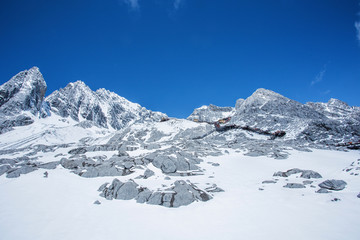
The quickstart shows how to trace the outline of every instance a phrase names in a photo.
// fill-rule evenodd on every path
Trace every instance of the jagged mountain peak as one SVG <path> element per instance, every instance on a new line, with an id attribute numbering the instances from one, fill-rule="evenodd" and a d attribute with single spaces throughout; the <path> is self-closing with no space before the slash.
<path id="1" fill-rule="evenodd" d="M 98 127 L 111 128 L 118 130 L 138 121 L 149 121 L 154 120 L 158 121 L 166 115 L 161 113 L 155 113 L 141 107 L 139 104 L 133 103 L 111 91 L 101 88 L 93 92 L 83 81 L 78 81 L 73 83 L 69 83 L 66 87 L 52 93 L 46 99 L 50 104 L 51 109 L 54 113 L 63 117 L 70 117 L 74 120 L 80 122 L 84 121 L 91 122 Z"/>
<path id="2" fill-rule="evenodd" d="M 47 87 L 46 83 L 38 67 L 32 67 L 31 69 L 22 71 L 14 76 L 7 82 L 0 86 L 0 111 L 7 115 L 15 115 L 25 110 L 29 110 L 34 116 L 39 112 Z"/>
<path id="3" fill-rule="evenodd" d="M 285 97 L 282 95 L 271 90 L 266 89 L 262 88 L 260 88 L 256 90 L 251 96 L 246 99 L 247 101 L 255 99 L 260 100 L 266 101 L 282 99 L 286 101 L 290 100 L 289 98 Z"/>
<path id="4" fill-rule="evenodd" d="M 221 107 L 211 104 L 209 105 L 204 105 L 198 108 L 194 109 L 193 113 L 186 119 L 191 120 L 193 120 L 203 122 L 213 122 L 218 120 L 219 119 L 224 118 L 230 116 L 234 113 L 234 108 L 232 107 Z"/>
<path id="5" fill-rule="evenodd" d="M 332 98 L 331 97 L 327 103 L 329 105 L 336 106 L 344 108 L 348 108 L 350 106 L 347 103 L 338 99 Z"/>

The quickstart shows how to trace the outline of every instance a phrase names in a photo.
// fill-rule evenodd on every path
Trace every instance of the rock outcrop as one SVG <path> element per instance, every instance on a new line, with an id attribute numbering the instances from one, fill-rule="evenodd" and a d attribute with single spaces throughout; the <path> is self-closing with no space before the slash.
<path id="1" fill-rule="evenodd" d="M 124 183 L 118 180 L 119 179 L 114 179 L 112 183 L 107 187 L 108 183 L 103 184 L 99 189 L 102 193 L 99 195 L 109 200 L 115 199 L 128 200 L 135 199 L 139 203 L 145 203 L 153 205 L 158 205 L 168 207 L 175 207 L 185 206 L 190 204 L 195 201 L 207 201 L 212 198 L 209 194 L 204 191 L 197 188 L 194 184 L 183 181 L 176 181 L 173 187 L 166 189 L 163 191 L 150 191 L 149 189 L 141 187 L 132 180 L 130 180 Z M 218 188 L 212 189 L 219 192 L 224 190 Z"/>

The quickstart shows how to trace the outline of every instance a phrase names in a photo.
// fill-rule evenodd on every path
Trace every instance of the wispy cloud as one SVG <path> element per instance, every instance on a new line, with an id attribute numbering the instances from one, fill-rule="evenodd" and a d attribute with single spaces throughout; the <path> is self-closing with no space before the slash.
<path id="1" fill-rule="evenodd" d="M 127 4 L 130 8 L 132 10 L 139 10 L 139 0 L 118 0 L 121 2 Z"/>
<path id="2" fill-rule="evenodd" d="M 183 0 L 174 0 L 174 4 L 172 5 L 174 5 L 174 9 L 177 10 L 180 8 L 183 2 Z"/>
<path id="3" fill-rule="evenodd" d="M 326 64 L 321 71 L 316 75 L 315 79 L 311 82 L 311 86 L 312 86 L 322 81 L 323 81 L 324 76 L 326 72 Z"/>
<path id="4" fill-rule="evenodd" d="M 331 90 L 327 89 L 329 90 L 327 90 L 323 92 L 322 91 L 322 95 L 327 95 L 331 93 Z"/>
<path id="5" fill-rule="evenodd" d="M 356 34 L 357 39 L 358 39 L 360 45 L 360 21 L 356 21 L 358 22 L 355 22 Z"/>

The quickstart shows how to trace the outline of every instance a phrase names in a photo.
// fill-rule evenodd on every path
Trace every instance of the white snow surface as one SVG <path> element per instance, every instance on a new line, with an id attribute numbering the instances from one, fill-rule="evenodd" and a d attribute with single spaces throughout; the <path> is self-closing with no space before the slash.
<path id="1" fill-rule="evenodd" d="M 37 119 L 35 123 L 27 126 L 15 127 L 13 131 L 10 131 L 1 135 L 0 140 L 0 150 L 23 147 L 27 147 L 31 145 L 40 144 L 50 145 L 68 143 L 77 143 L 81 139 L 87 137 L 98 138 L 98 143 L 101 143 L 101 138 L 104 138 L 108 140 L 111 131 L 103 128 L 99 128 L 94 126 L 86 129 L 81 127 L 76 126 L 77 122 L 70 118 L 63 118 L 54 114 L 49 117 Z"/>
<path id="2" fill-rule="evenodd" d="M 161 183 L 168 185 L 178 179 L 189 180 L 201 187 L 215 183 L 226 191 L 215 194 L 213 199 L 207 202 L 198 202 L 178 208 L 172 208 L 136 203 L 134 199 L 129 201 L 117 200 L 110 201 L 99 197 L 98 187 L 105 182 L 111 182 L 114 177 L 82 178 L 59 166 L 54 170 L 48 170 L 49 178 L 43 178 L 43 171 L 39 170 L 13 179 L 6 178 L 4 174 L 0 179 L 0 238 L 4 240 L 23 239 L 52 240 L 61 239 L 214 239 L 262 239 L 289 239 L 294 240 L 313 239 L 336 240 L 341 239 L 354 240 L 360 239 L 360 233 L 357 226 L 360 213 L 360 199 L 356 197 L 360 190 L 360 178 L 342 170 L 359 158 L 359 151 L 346 152 L 323 150 L 313 150 L 313 152 L 300 152 L 292 150 L 289 158 L 285 160 L 277 160 L 264 157 L 249 157 L 228 148 L 229 154 L 218 157 L 207 157 L 200 167 L 206 170 L 205 175 L 188 177 L 171 177 L 170 181 L 163 180 L 164 175 L 157 168 L 156 175 L 146 180 L 136 180 L 140 185 L 145 184 L 151 189 L 159 188 Z M 309 169 L 319 172 L 324 178 L 313 180 L 315 188 L 293 189 L 283 188 L 287 181 L 279 176 L 277 184 L 262 184 L 262 181 L 274 179 L 273 172 L 284 171 L 292 168 Z M 348 184 L 344 190 L 327 194 L 316 194 L 317 184 L 327 179 L 344 179 Z M 304 180 L 297 175 L 291 175 L 288 182 L 300 182 Z M 122 181 L 135 177 L 131 175 L 117 178 Z M 99 200 L 101 205 L 92 204 L 95 200 Z M 209 163 L 220 163 L 217 168 Z M 335 198 L 342 199 L 336 202 L 330 201 Z"/>

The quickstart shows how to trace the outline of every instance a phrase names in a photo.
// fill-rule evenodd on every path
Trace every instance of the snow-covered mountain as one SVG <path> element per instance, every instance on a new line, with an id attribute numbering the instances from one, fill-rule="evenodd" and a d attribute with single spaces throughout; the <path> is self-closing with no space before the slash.
<path id="1" fill-rule="evenodd" d="M 167 115 L 157 112 L 153 112 L 142 107 L 138 104 L 133 103 L 114 93 L 104 89 L 99 89 L 96 91 L 92 91 L 83 81 L 76 81 L 78 82 L 68 84 L 65 88 L 55 91 L 46 98 L 46 100 L 49 104 L 52 112 L 60 116 L 65 118 L 69 117 L 76 121 L 80 122 L 85 126 L 89 124 L 93 124 L 100 127 L 107 128 L 118 130 L 136 122 L 155 121 L 159 121 Z"/>
<path id="2" fill-rule="evenodd" d="M 195 110 L 187 119 L 192 120 L 198 119 L 202 121 L 212 122 L 224 117 L 230 117 L 232 118 L 229 124 L 233 124 L 271 131 L 282 130 L 286 132 L 286 139 L 292 139 L 303 140 L 311 142 L 321 142 L 324 144 L 334 144 L 338 142 L 357 141 L 360 136 L 360 115 L 359 107 L 351 107 L 339 100 L 332 99 L 327 103 L 311 103 L 303 104 L 266 89 L 258 89 L 249 98 L 237 100 L 235 108 L 228 107 L 204 106 Z"/>
<path id="3" fill-rule="evenodd" d="M 105 89 L 93 91 L 83 82 L 78 81 L 54 92 L 44 99 L 46 84 L 39 71 L 36 67 L 18 74 L 0 87 L 0 193 L 0 210 L 6 218 L 0 218 L 0 231 L 5 239 L 55 239 L 72 238 L 76 232 L 79 239 L 97 237 L 101 238 L 108 233 L 108 226 L 118 227 L 117 221 L 113 221 L 114 209 L 121 213 L 119 219 L 128 227 L 128 219 L 132 219 L 135 227 L 151 231 L 161 223 L 171 230 L 174 222 L 180 225 L 188 222 L 176 214 L 196 219 L 196 224 L 204 222 L 203 231 L 209 240 L 223 237 L 223 231 L 217 229 L 220 222 L 231 232 L 227 239 L 237 239 L 242 233 L 250 237 L 255 229 L 239 230 L 237 222 L 240 216 L 244 216 L 243 227 L 251 217 L 255 223 L 272 230 L 278 228 L 277 221 L 282 220 L 281 226 L 291 227 L 301 213 L 317 222 L 321 222 L 324 212 L 329 220 L 337 221 L 339 212 L 346 213 L 337 224 L 354 236 L 359 232 L 355 229 L 346 227 L 359 215 L 359 204 L 355 203 L 360 185 L 360 163 L 358 152 L 349 153 L 347 147 L 338 144 L 350 141 L 356 142 L 360 140 L 359 107 L 351 107 L 341 101 L 332 99 L 327 103 L 311 103 L 303 104 L 266 89 L 258 89 L 249 98 L 236 100 L 235 107 L 204 106 L 194 110 L 188 119 L 168 118 L 165 114 L 148 110 Z M 33 222 L 37 225 L 25 229 L 21 233 L 2 227 Z M 162 231 L 155 233 L 158 238 L 184 239 L 184 236 Z M 81 227 L 77 224 L 95 216 L 99 217 L 91 222 L 84 233 L 78 232 Z M 229 127 L 220 130 L 214 126 L 214 122 L 231 116 L 231 121 L 222 124 Z M 77 220 L 69 223 L 73 229 L 65 234 L 58 229 L 73 218 Z M 324 227 L 316 239 L 329 239 L 329 230 Z M 224 217 L 220 221 L 210 216 L 223 208 Z M 328 214 L 339 199 L 344 200 L 335 214 Z M 154 213 L 160 217 L 155 221 L 138 221 L 139 214 L 153 220 Z M 175 208 L 185 206 L 189 209 L 169 213 L 164 207 Z M 275 138 L 273 133 L 278 130 L 286 131 L 286 136 Z M 39 213 L 27 204 L 40 206 Z M 269 239 L 277 239 L 279 228 Z M 32 217 L 31 221 L 24 219 L 23 214 Z M 312 224 L 305 229 L 317 230 Z M 194 234 L 190 231 L 186 236 L 191 239 Z M 110 237 L 117 236 L 118 232 L 114 230 Z M 196 225 L 188 223 L 188 230 Z M 152 205 L 162 206 L 161 211 Z M 131 200 L 126 202 L 106 200 Z M 331 232 L 337 233 L 337 229 L 331 228 Z M 204 233 L 196 235 L 202 239 Z M 274 216 L 281 217 L 273 222 Z M 141 239 L 147 236 L 143 235 L 135 239 Z M 147 203 L 141 207 L 137 203 Z M 48 219 L 61 219 L 54 222 Z"/>

